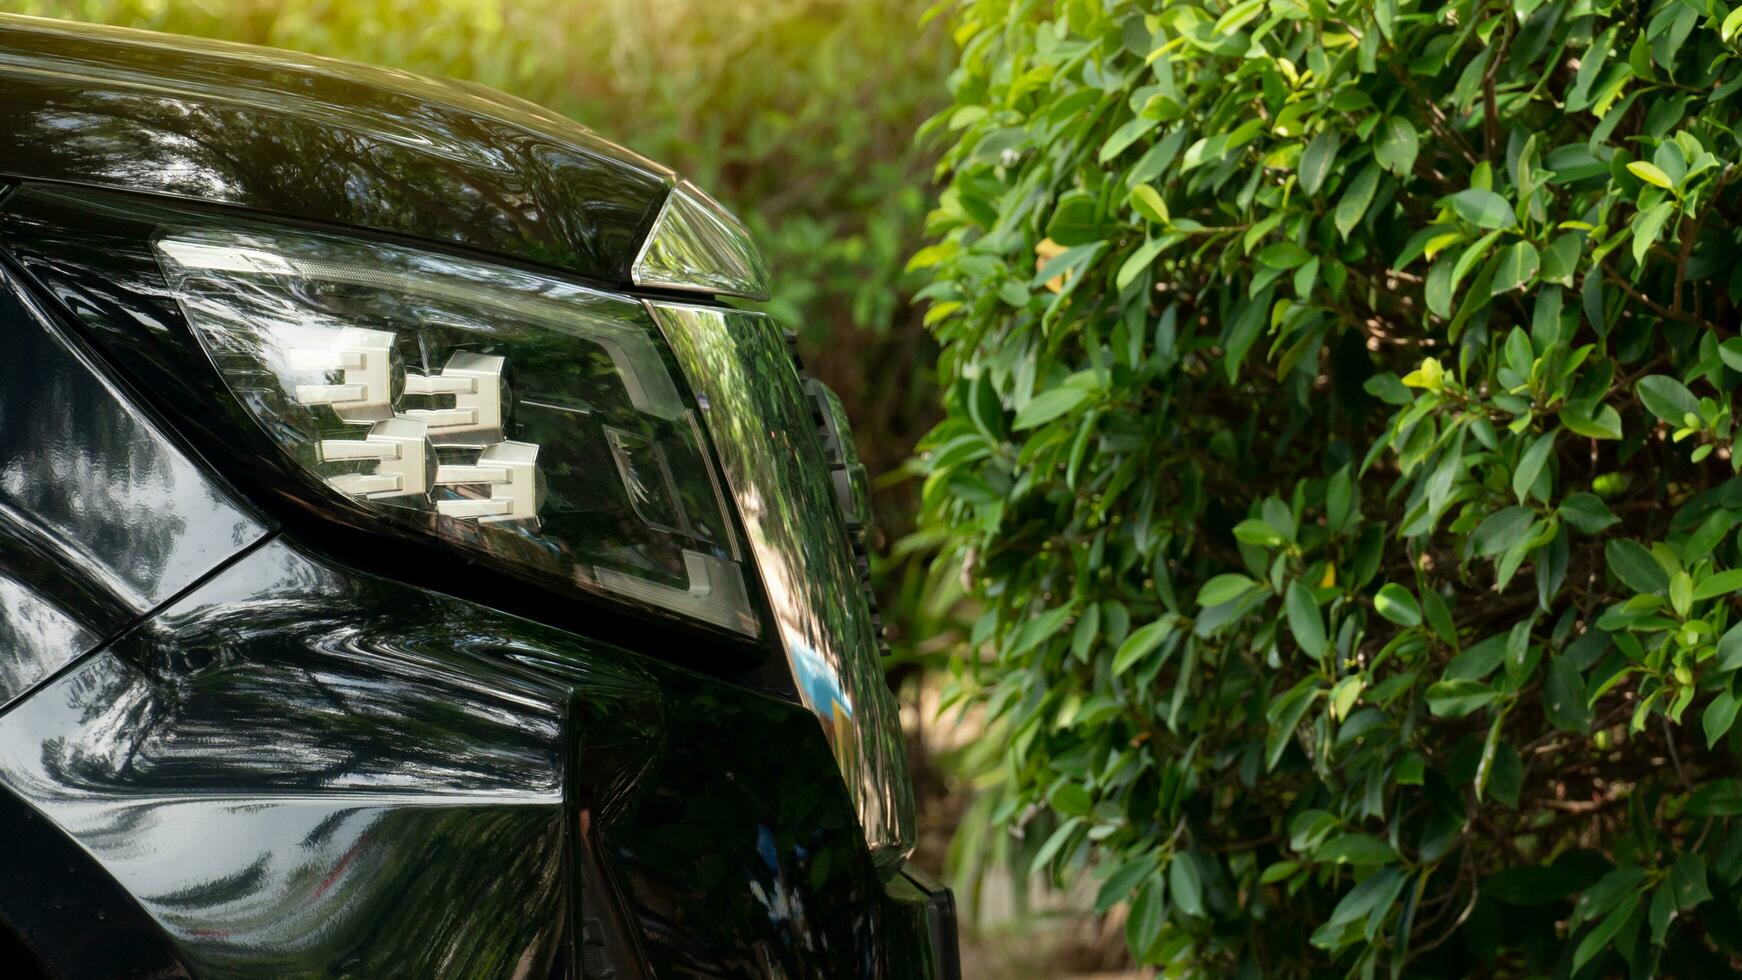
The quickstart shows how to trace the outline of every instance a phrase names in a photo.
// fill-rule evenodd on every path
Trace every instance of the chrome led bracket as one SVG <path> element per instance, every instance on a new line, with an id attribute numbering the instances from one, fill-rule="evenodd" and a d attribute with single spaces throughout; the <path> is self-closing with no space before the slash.
<path id="1" fill-rule="evenodd" d="M 346 327 L 330 331 L 334 339 L 327 347 L 291 347 L 286 354 L 289 370 L 300 373 L 343 373 L 339 383 L 297 384 L 294 395 L 302 405 L 329 405 L 343 422 L 357 424 L 383 421 L 393 417 L 394 344 L 396 336 L 392 332 Z"/>
<path id="2" fill-rule="evenodd" d="M 425 423 L 416 419 L 397 417 L 374 424 L 362 440 L 323 439 L 317 445 L 318 458 L 323 462 L 374 461 L 373 471 L 341 474 L 328 479 L 328 484 L 343 493 L 373 499 L 425 494 L 430 491 L 435 476 L 434 455 L 427 441 Z"/>
<path id="3" fill-rule="evenodd" d="M 424 421 L 428 425 L 431 442 L 437 445 L 482 449 L 503 440 L 502 375 L 505 362 L 504 357 L 462 351 L 454 354 L 443 369 L 435 375 L 406 373 L 404 393 L 409 396 L 451 396 L 454 400 L 453 407 L 406 409 L 401 414 Z"/>
<path id="4" fill-rule="evenodd" d="M 539 446 L 530 443 L 505 441 L 490 446 L 481 453 L 474 465 L 444 464 L 435 468 L 435 484 L 448 487 L 474 487 L 488 490 L 488 496 L 468 496 L 436 501 L 437 511 L 445 517 L 476 519 L 481 523 L 535 520 L 543 501 L 543 484 L 536 464 Z"/>

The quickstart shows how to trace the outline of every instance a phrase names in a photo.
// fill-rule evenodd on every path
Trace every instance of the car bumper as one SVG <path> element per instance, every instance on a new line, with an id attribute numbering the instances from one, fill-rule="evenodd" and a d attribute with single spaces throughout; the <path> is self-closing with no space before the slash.
<path id="1" fill-rule="evenodd" d="M 27 365 L 0 394 L 26 407 L 78 404 L 76 433 L 41 424 L 7 428 L 9 458 L 33 468 L 32 494 L 0 511 L 0 587 L 52 599 L 57 620 L 33 619 L 11 654 L 33 671 L 11 677 L 0 716 L 0 825 L 27 828 L 32 843 L 0 885 L 0 916 L 59 976 L 281 975 L 953 977 L 955 936 L 948 893 L 909 868 L 891 875 L 874 863 L 818 720 L 798 703 L 667 663 L 682 637 L 649 635 L 632 651 L 334 562 L 285 531 L 224 505 L 228 497 L 115 389 L 37 305 L 0 278 L 0 317 Z M 69 440 L 126 460 L 152 506 L 87 507 L 60 521 L 41 517 L 54 502 L 99 500 L 115 489 L 107 470 L 57 465 Z M 72 518 L 100 522 L 99 533 L 69 534 Z"/>

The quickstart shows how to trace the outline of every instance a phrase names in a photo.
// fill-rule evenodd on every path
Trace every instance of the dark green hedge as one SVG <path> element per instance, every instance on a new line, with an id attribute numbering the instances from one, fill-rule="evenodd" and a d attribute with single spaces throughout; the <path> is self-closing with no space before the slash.
<path id="1" fill-rule="evenodd" d="M 954 697 L 983 703 L 1004 737 L 1002 818 L 1043 842 L 1034 864 L 1064 878 L 1098 874 L 1102 908 L 1125 903 L 1129 944 L 1141 959 L 1191 976 L 1729 975 L 1742 952 L 1742 786 L 1736 767 L 1742 500 L 1730 405 L 1742 364 L 1735 302 L 1742 290 L 1736 171 L 1741 10 L 1705 2 L 1319 0 L 960 2 L 947 7 L 961 51 L 952 107 L 932 128 L 953 142 L 922 268 L 950 414 L 924 444 L 926 521 L 985 608 Z"/>

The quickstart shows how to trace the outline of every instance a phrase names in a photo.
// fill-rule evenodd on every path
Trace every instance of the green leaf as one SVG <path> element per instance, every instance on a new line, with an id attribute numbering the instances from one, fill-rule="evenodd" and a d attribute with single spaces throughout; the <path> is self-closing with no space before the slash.
<path id="1" fill-rule="evenodd" d="M 1388 583 L 1379 590 L 1374 599 L 1375 610 L 1385 619 L 1405 627 L 1414 627 L 1421 623 L 1421 610 L 1415 598 L 1407 589 L 1395 583 Z"/>
<path id="2" fill-rule="evenodd" d="M 1641 401 L 1652 414 L 1676 427 L 1680 427 L 1686 414 L 1699 414 L 1698 400 L 1682 383 L 1671 377 L 1663 375 L 1650 375 L 1640 380 L 1636 387 L 1636 392 Z"/>
<path id="3" fill-rule="evenodd" d="M 1689 815 L 1696 817 L 1726 817 L 1742 814 L 1742 781 L 1730 778 L 1721 778 L 1704 785 L 1690 795 L 1686 810 Z"/>
<path id="4" fill-rule="evenodd" d="M 1266 290 L 1245 303 L 1229 329 L 1224 358 L 1224 369 L 1230 383 L 1238 379 L 1240 366 L 1246 354 L 1257 339 L 1267 321 L 1270 308 L 1270 291 Z"/>
<path id="5" fill-rule="evenodd" d="M 1675 899 L 1677 909 L 1685 911 L 1693 908 L 1713 898 L 1709 888 L 1706 860 L 1697 852 L 1682 853 L 1671 869 L 1668 885 Z"/>
<path id="6" fill-rule="evenodd" d="M 1397 861 L 1399 856 L 1394 848 L 1384 840 L 1367 833 L 1344 833 L 1328 839 L 1313 851 L 1312 856 L 1317 862 L 1366 866 L 1386 864 Z"/>
<path id="7" fill-rule="evenodd" d="M 1512 487 L 1517 500 L 1522 504 L 1526 501 L 1552 452 L 1557 431 L 1552 429 L 1536 439 L 1523 453 L 1513 477 Z"/>
<path id="8" fill-rule="evenodd" d="M 1604 862 L 1588 851 L 1571 850 L 1563 852 L 1549 865 L 1518 865 L 1504 869 L 1484 879 L 1481 885 L 1482 894 L 1510 906 L 1537 907 L 1561 902 L 1588 888 L 1602 876 Z"/>
<path id="9" fill-rule="evenodd" d="M 1344 191 L 1335 209 L 1334 223 L 1342 237 L 1346 239 L 1361 221 L 1374 195 L 1380 170 L 1374 165 L 1370 164 L 1359 172 Z"/>
<path id="10" fill-rule="evenodd" d="M 1742 569 L 1734 569 L 1713 574 L 1704 578 L 1692 589 L 1692 600 L 1701 601 L 1733 593 L 1742 590 Z"/>
<path id="11" fill-rule="evenodd" d="M 1572 969 L 1575 973 L 1605 948 L 1627 922 L 1641 901 L 1641 893 L 1635 892 L 1623 900 L 1622 904 L 1605 918 L 1581 940 L 1575 951 Z"/>
<path id="12" fill-rule="evenodd" d="M 1560 505 L 1559 512 L 1563 519 L 1576 530 L 1586 534 L 1598 534 L 1620 521 L 1602 499 L 1591 493 L 1579 492 L 1567 496 Z"/>
<path id="13" fill-rule="evenodd" d="M 1061 386 L 1038 394 L 1016 413 L 1013 428 L 1018 431 L 1037 427 L 1069 413 L 1087 402 L 1090 393 L 1082 388 L 1071 386 Z"/>
<path id="14" fill-rule="evenodd" d="M 1047 225 L 1047 236 L 1059 245 L 1069 246 L 1085 245 L 1105 239 L 1107 229 L 1099 216 L 1099 204 L 1095 196 L 1079 191 L 1072 191 L 1061 196 Z"/>
<path id="15" fill-rule="evenodd" d="M 1412 170 L 1418 154 L 1419 144 L 1416 128 L 1405 116 L 1389 116 L 1381 123 L 1376 138 L 1374 156 L 1379 165 L 1392 173 L 1407 177 Z"/>
<path id="16" fill-rule="evenodd" d="M 1071 604 L 1051 609 L 1041 614 L 1030 617 L 1017 633 L 1008 651 L 1008 656 L 1020 656 L 1056 634 L 1073 612 Z"/>
<path id="17" fill-rule="evenodd" d="M 1520 506 L 1510 506 L 1487 516 L 1471 535 L 1476 554 L 1485 557 L 1499 555 L 1513 545 L 1535 519 L 1535 512 L 1528 508 Z"/>
<path id="18" fill-rule="evenodd" d="M 1157 190 L 1149 184 L 1139 184 L 1131 190 L 1130 201 L 1132 208 L 1148 221 L 1164 225 L 1170 222 L 1169 212 L 1165 202 Z"/>
<path id="19" fill-rule="evenodd" d="M 1670 576 L 1668 592 L 1672 607 L 1677 615 L 1681 617 L 1686 617 L 1691 609 L 1693 587 L 1691 577 L 1684 571 L 1678 571 Z"/>
<path id="20" fill-rule="evenodd" d="M 1717 668 L 1726 672 L 1742 669 L 1742 621 L 1729 628 L 1720 638 L 1717 647 Z"/>
<path id="21" fill-rule="evenodd" d="M 1174 906 L 1187 916 L 1203 916 L 1205 912 L 1203 902 L 1201 877 L 1195 860 L 1191 852 L 1178 852 L 1169 864 L 1169 890 L 1172 896 Z"/>
<path id="22" fill-rule="evenodd" d="M 1399 785 L 1423 785 L 1425 777 L 1425 758 L 1419 752 L 1410 752 L 1398 761 L 1393 774 L 1393 781 Z"/>
<path id="23" fill-rule="evenodd" d="M 1200 607 L 1213 607 L 1238 599 L 1257 587 L 1257 583 L 1247 576 L 1236 573 L 1225 573 L 1213 577 L 1200 588 L 1197 599 Z"/>
<path id="24" fill-rule="evenodd" d="M 1588 438 L 1614 440 L 1622 438 L 1620 414 L 1610 405 L 1600 404 L 1592 414 L 1571 405 L 1562 408 L 1558 418 L 1564 426 L 1574 433 Z"/>
<path id="25" fill-rule="evenodd" d="M 1398 868 L 1386 867 L 1370 875 L 1354 887 L 1336 906 L 1329 919 L 1314 934 L 1310 942 L 1321 948 L 1336 949 L 1345 944 L 1342 934 L 1347 925 L 1363 920 L 1367 920 L 1363 933 L 1369 940 L 1373 938 L 1408 881 L 1408 877 Z"/>
<path id="26" fill-rule="evenodd" d="M 1261 519 L 1250 518 L 1242 521 L 1234 527 L 1233 532 L 1236 539 L 1245 543 L 1268 548 L 1276 548 L 1286 543 L 1286 539 L 1274 528 Z"/>
<path id="27" fill-rule="evenodd" d="M 1083 817 L 1072 817 L 1059 825 L 1036 852 L 1029 867 L 1029 874 L 1038 874 L 1051 863 L 1064 847 L 1081 829 L 1085 821 Z"/>
<path id="28" fill-rule="evenodd" d="M 1626 169 L 1634 175 L 1647 183 L 1666 189 L 1674 189 L 1674 183 L 1666 173 L 1652 163 L 1640 160 L 1627 163 Z"/>
<path id="29" fill-rule="evenodd" d="M 1302 155 L 1299 166 L 1299 181 L 1302 191 L 1310 197 L 1316 195 L 1328 176 L 1337 153 L 1339 139 L 1333 131 L 1319 133 L 1308 145 Z"/>
<path id="30" fill-rule="evenodd" d="M 1073 629 L 1070 644 L 1072 655 L 1080 661 L 1087 661 L 1089 653 L 1100 634 L 1101 608 L 1099 604 L 1091 603 L 1077 622 Z"/>
<path id="31" fill-rule="evenodd" d="M 1273 769 L 1279 761 L 1302 718 L 1306 712 L 1324 692 L 1309 681 L 1303 681 L 1274 700 L 1267 709 L 1266 718 L 1269 725 L 1266 747 L 1266 770 Z"/>
<path id="32" fill-rule="evenodd" d="M 1702 718 L 1702 724 L 1709 748 L 1714 748 L 1733 725 L 1738 709 L 1742 704 L 1729 690 L 1724 690 L 1717 695 L 1707 707 Z"/>
<path id="33" fill-rule="evenodd" d="M 1269 865 L 1265 868 L 1260 877 L 1260 884 L 1270 884 L 1290 878 L 1298 871 L 1300 866 L 1298 862 L 1291 860 L 1282 860 Z"/>
<path id="34" fill-rule="evenodd" d="M 1421 595 L 1424 618 L 1434 633 L 1449 647 L 1456 648 L 1458 644 L 1456 628 L 1449 605 L 1439 593 L 1430 589 Z"/>
<path id="35" fill-rule="evenodd" d="M 1573 922 L 1577 924 L 1595 920 L 1624 905 L 1629 895 L 1636 895 L 1645 879 L 1645 869 L 1635 864 L 1624 864 L 1611 870 L 1581 894 L 1575 904 Z"/>
<path id="36" fill-rule="evenodd" d="M 1087 789 L 1076 782 L 1060 782 L 1051 795 L 1050 801 L 1053 809 L 1063 816 L 1072 817 L 1087 815 L 1093 806 L 1093 799 Z"/>
<path id="37" fill-rule="evenodd" d="M 1453 195 L 1450 201 L 1454 212 L 1465 221 L 1485 229 L 1506 229 L 1516 226 L 1516 219 L 1512 205 L 1506 199 L 1491 191 L 1477 188 L 1470 188 Z"/>
<path id="38" fill-rule="evenodd" d="M 1293 581 L 1287 588 L 1285 600 L 1286 615 L 1291 632 L 1303 651 L 1316 660 L 1324 658 L 1328 644 L 1323 621 L 1316 603 L 1311 594 L 1299 581 Z"/>
<path id="39" fill-rule="evenodd" d="M 1543 687 L 1543 705 L 1545 714 L 1551 724 L 1560 730 L 1580 734 L 1588 733 L 1593 720 L 1592 714 L 1587 702 L 1587 691 L 1582 676 L 1569 659 L 1563 656 L 1556 656 L 1550 660 Z"/>
<path id="40" fill-rule="evenodd" d="M 1726 44 L 1733 40 L 1742 28 L 1742 5 L 1727 14 L 1720 25 L 1720 37 Z"/>
<path id="41" fill-rule="evenodd" d="M 1096 914 L 1103 914 L 1119 903 L 1129 898 L 1133 900 L 1132 915 L 1137 915 L 1137 903 L 1143 899 L 1139 886 L 1151 882 L 1159 882 L 1158 865 L 1152 856 L 1145 854 L 1125 861 L 1109 874 L 1098 891 L 1094 906 Z M 1133 890 L 1138 890 L 1140 894 L 1133 896 Z"/>
<path id="42" fill-rule="evenodd" d="M 1439 681 L 1429 687 L 1424 694 L 1431 713 L 1442 718 L 1462 718 L 1490 704 L 1497 696 L 1497 692 L 1485 684 L 1468 680 Z"/>
<path id="43" fill-rule="evenodd" d="M 1565 232 L 1556 238 L 1543 253 L 1540 276 L 1544 283 L 1557 283 L 1570 287 L 1574 285 L 1573 279 L 1578 267 L 1578 261 L 1582 246 L 1581 236 L 1574 232 Z"/>
<path id="44" fill-rule="evenodd" d="M 1357 702 L 1365 687 L 1365 678 L 1359 674 L 1348 674 L 1341 679 L 1333 687 L 1329 696 L 1331 714 L 1334 719 L 1340 722 L 1347 719 L 1352 708 Z"/>
<path id="45" fill-rule="evenodd" d="M 1031 281 L 1030 286 L 1039 286 L 1055 279 L 1066 280 L 1065 292 L 1071 291 L 1078 280 L 1075 275 L 1095 261 L 1107 246 L 1107 242 L 1097 239 L 1086 243 L 1073 246 L 1047 260 Z"/>
<path id="46" fill-rule="evenodd" d="M 1159 943 L 1166 920 L 1165 883 L 1158 875 L 1141 886 L 1132 902 L 1126 922 L 1126 936 L 1129 947 L 1140 962 L 1149 959 L 1149 951 Z"/>
<path id="47" fill-rule="evenodd" d="M 1631 228 L 1633 236 L 1632 253 L 1636 263 L 1643 265 L 1647 254 L 1661 232 L 1665 224 L 1674 212 L 1675 203 L 1666 201 L 1638 214 L 1632 223 Z"/>
<path id="48" fill-rule="evenodd" d="M 1657 593 L 1665 591 L 1668 585 L 1668 575 L 1648 550 L 1636 542 L 1628 539 L 1613 539 L 1606 544 L 1605 556 L 1608 569 L 1623 583 L 1639 593 Z"/>
<path id="49" fill-rule="evenodd" d="M 1537 274 L 1539 267 L 1539 255 L 1534 245 L 1522 241 L 1513 244 L 1501 252 L 1490 290 L 1492 295 L 1499 295 L 1529 284 Z"/>
<path id="50" fill-rule="evenodd" d="M 1719 348 L 1719 355 L 1724 364 L 1732 370 L 1742 372 L 1742 338 L 1733 337 L 1723 341 Z M 1738 11 L 1742 11 L 1742 6 L 1738 6 Z"/>
<path id="51" fill-rule="evenodd" d="M 1111 160 L 1157 127 L 1161 121 L 1140 116 L 1126 122 L 1113 132 L 1100 149 L 1098 158 L 1103 164 Z"/>
<path id="52" fill-rule="evenodd" d="M 1112 671 L 1115 676 L 1123 674 L 1154 650 L 1170 636 L 1175 628 L 1175 619 L 1170 615 L 1134 630 L 1120 645 L 1113 658 Z"/>
<path id="53" fill-rule="evenodd" d="M 1312 253 L 1305 248 L 1293 242 L 1274 242 L 1261 250 L 1256 257 L 1260 264 L 1272 269 L 1291 270 L 1303 264 L 1312 258 Z"/>
<path id="54" fill-rule="evenodd" d="M 1115 289 L 1122 290 L 1140 275 L 1152 267 L 1156 258 L 1168 248 L 1177 243 L 1179 236 L 1169 235 L 1161 238 L 1149 240 L 1134 250 L 1121 266 L 1115 278 Z"/>

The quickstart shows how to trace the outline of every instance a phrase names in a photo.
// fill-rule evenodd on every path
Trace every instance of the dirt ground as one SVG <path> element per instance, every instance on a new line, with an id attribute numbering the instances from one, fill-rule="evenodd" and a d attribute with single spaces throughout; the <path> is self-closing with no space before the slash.
<path id="1" fill-rule="evenodd" d="M 960 938 L 964 980 L 1143 980 L 1154 971 L 1134 969 L 1124 946 L 1122 908 L 1105 922 L 1090 914 L 1094 890 L 1091 882 L 1077 893 L 1031 892 L 1027 910 L 1021 912 L 1014 896 L 1017 884 L 1006 875 L 990 873 L 980 889 L 980 908 L 974 909 L 968 895 L 957 894 L 958 907 L 963 916 Z M 919 691 L 903 713 L 908 722 L 909 746 L 918 804 L 919 843 L 912 860 L 946 883 L 945 856 L 960 816 L 968 803 L 967 792 L 936 760 L 979 732 L 971 722 L 936 723 L 934 690 Z"/>

